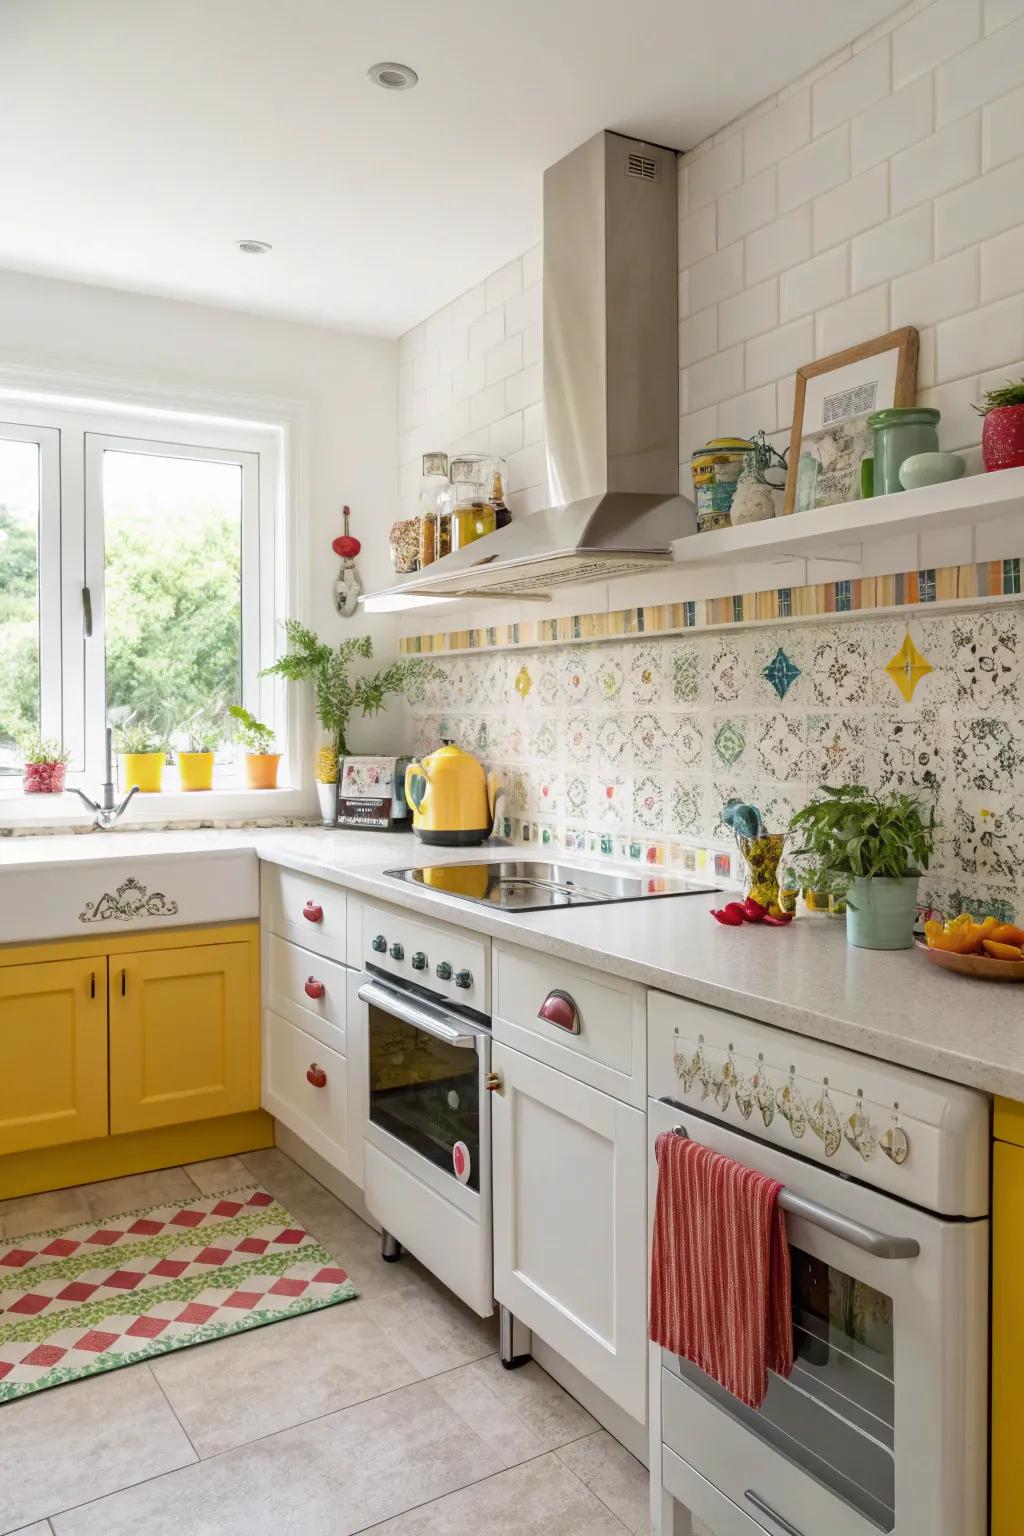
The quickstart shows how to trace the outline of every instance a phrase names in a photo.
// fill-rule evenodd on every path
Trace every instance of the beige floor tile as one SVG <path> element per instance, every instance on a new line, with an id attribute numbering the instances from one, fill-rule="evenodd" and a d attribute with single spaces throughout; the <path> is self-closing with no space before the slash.
<path id="1" fill-rule="evenodd" d="M 597 1421 L 572 1397 L 567 1393 L 533 1360 L 511 1372 L 504 1369 L 496 1353 L 482 1360 L 472 1368 L 543 1444 L 544 1450 L 551 1450 L 592 1433 L 599 1428 Z"/>
<path id="2" fill-rule="evenodd" d="M 428 1383 L 421 1383 L 266 1439 L 62 1515 L 53 1522 L 57 1536 L 202 1536 L 279 1536 L 283 1530 L 309 1536 L 350 1536 L 396 1514 L 492 1475 L 499 1467 L 497 1459 L 439 1399 Z"/>
<path id="3" fill-rule="evenodd" d="M 185 1165 L 184 1171 L 202 1193 L 214 1193 L 226 1189 L 237 1188 L 256 1181 L 239 1156 L 228 1156 Z"/>
<path id="4" fill-rule="evenodd" d="M 177 1167 L 127 1176 L 81 1187 L 90 1215 L 101 1219 L 126 1211 L 177 1200 L 188 1201 L 197 1198 L 196 1188 L 182 1168 Z"/>
<path id="5" fill-rule="evenodd" d="M 378 1327 L 392 1340 L 423 1376 L 433 1376 L 479 1359 L 497 1348 L 497 1318 L 481 1319 L 435 1280 L 404 1259 L 400 1263 L 382 1268 L 404 1271 L 410 1283 L 387 1294 L 372 1294 L 364 1290 L 364 1306 Z M 350 1272 L 357 1285 L 361 1284 L 360 1272 L 354 1265 Z"/>
<path id="6" fill-rule="evenodd" d="M 560 1458 L 613 1512 L 634 1536 L 648 1536 L 650 1528 L 650 1488 L 648 1470 L 606 1431 L 602 1430 L 561 1448 L 558 1452 Z"/>
<path id="7" fill-rule="evenodd" d="M 419 1373 L 363 1312 L 358 1302 L 350 1302 L 164 1357 L 151 1368 L 200 1456 L 208 1457 L 291 1426 L 297 1425 L 417 1381 Z"/>
<path id="8" fill-rule="evenodd" d="M 5 1403 L 0 1409 L 0 1532 L 12 1532 L 31 1522 L 196 1461 L 195 1454 L 146 1365 L 137 1365 Z"/>
<path id="9" fill-rule="evenodd" d="M 531 1461 L 383 1523 L 374 1530 L 373 1536 L 586 1536 L 623 1536 L 623 1527 L 613 1514 L 552 1455 Z"/>
<path id="10" fill-rule="evenodd" d="M 13 1198 L 0 1203 L 0 1238 L 16 1238 L 33 1232 L 72 1225 L 89 1219 L 89 1213 L 83 1193 L 84 1186 Z"/>
<path id="11" fill-rule="evenodd" d="M 509 1467 L 552 1450 L 591 1432 L 596 1422 L 555 1381 L 533 1362 L 512 1372 L 506 1371 L 495 1356 L 431 1379 L 436 1390 Z"/>

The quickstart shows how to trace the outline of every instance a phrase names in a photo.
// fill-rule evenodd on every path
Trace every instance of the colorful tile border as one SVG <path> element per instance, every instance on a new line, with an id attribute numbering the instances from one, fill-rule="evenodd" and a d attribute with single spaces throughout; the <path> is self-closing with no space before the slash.
<path id="1" fill-rule="evenodd" d="M 897 574 L 770 589 L 757 592 L 601 612 L 404 637 L 399 642 L 399 652 L 410 655 L 503 649 L 670 633 L 704 627 L 832 616 L 955 601 L 994 599 L 1022 594 L 1022 558 L 1014 557 L 975 564 L 922 569 Z"/>

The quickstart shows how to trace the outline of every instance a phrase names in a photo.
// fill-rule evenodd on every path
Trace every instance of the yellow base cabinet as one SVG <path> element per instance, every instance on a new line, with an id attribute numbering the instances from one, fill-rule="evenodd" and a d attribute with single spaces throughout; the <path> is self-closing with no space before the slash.
<path id="1" fill-rule="evenodd" d="M 249 946 L 243 942 L 154 950 L 112 957 L 110 972 L 110 1130 L 112 1135 L 232 1114 L 259 1107 L 258 1050 Z"/>
<path id="2" fill-rule="evenodd" d="M 1024 1143 L 1024 1109 L 997 1099 L 995 1117 L 996 1139 L 993 1150 L 992 1294 L 991 1536 L 1020 1536 L 1023 1526 L 1020 1485 L 1021 1430 L 1024 1425 Z"/>
<path id="3" fill-rule="evenodd" d="M 86 1139 L 107 1133 L 107 963 L 105 957 L 85 957 L 40 963 L 16 964 L 0 969 L 0 1155 Z"/>
<path id="4" fill-rule="evenodd" d="M 207 1157 L 268 1144 L 267 1122 L 260 1112 L 258 926 L 251 923 L 190 930 L 120 935 L 0 949 L 0 1190 L 5 1196 L 174 1163 L 174 1143 L 217 1146 Z M 212 1132 L 197 1139 L 180 1134 L 206 1121 Z M 77 1147 L 89 1152 L 78 1170 L 74 1164 Z M 230 1147 L 231 1127 L 236 1127 L 241 1144 Z"/>

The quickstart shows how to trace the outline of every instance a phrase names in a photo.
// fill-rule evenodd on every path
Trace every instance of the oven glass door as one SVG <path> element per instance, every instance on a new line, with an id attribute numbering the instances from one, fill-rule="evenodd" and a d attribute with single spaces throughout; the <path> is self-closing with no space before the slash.
<path id="1" fill-rule="evenodd" d="M 750 1430 L 857 1509 L 881 1531 L 890 1532 L 895 1526 L 894 1412 L 895 1350 L 892 1297 L 830 1263 L 790 1243 L 795 1367 L 789 1380 L 770 1372 L 768 1393 L 759 1410 L 749 1409 L 688 1361 L 677 1361 L 678 1374 Z"/>
<path id="2" fill-rule="evenodd" d="M 480 1191 L 480 1055 L 472 1043 L 456 1045 L 388 1011 L 386 1005 L 369 1001 L 369 1117 L 372 1122 L 472 1190 Z"/>

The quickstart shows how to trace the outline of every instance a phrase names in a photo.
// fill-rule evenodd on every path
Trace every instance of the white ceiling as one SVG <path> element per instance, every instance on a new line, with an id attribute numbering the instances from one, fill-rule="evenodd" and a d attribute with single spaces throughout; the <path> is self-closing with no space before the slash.
<path id="1" fill-rule="evenodd" d="M 0 0 L 4 143 L 0 151 L 0 265 L 396 335 L 540 238 L 542 169 L 600 128 L 614 128 L 679 148 L 693 145 L 893 11 L 898 0 L 773 0 L 615 0 L 245 0 Z M 384 58 L 409 63 L 421 74 L 419 88 L 404 94 L 384 92 L 366 80 L 367 67 Z M 242 236 L 272 241 L 272 255 L 245 258 L 232 245 Z"/>

